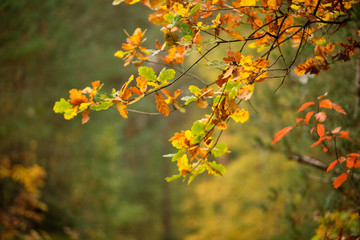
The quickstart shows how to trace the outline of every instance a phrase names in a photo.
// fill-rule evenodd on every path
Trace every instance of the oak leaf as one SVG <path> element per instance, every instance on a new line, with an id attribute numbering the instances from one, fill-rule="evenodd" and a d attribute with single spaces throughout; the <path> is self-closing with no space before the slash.
<path id="1" fill-rule="evenodd" d="M 127 107 L 128 106 L 120 102 L 117 102 L 117 109 L 122 117 L 126 119 L 128 118 L 128 111 L 126 109 Z"/>
<path id="2" fill-rule="evenodd" d="M 169 108 L 167 104 L 166 103 L 165 99 L 162 95 L 157 93 L 156 95 L 155 93 L 156 102 L 157 104 L 156 109 L 165 116 L 168 116 L 169 114 Z"/>

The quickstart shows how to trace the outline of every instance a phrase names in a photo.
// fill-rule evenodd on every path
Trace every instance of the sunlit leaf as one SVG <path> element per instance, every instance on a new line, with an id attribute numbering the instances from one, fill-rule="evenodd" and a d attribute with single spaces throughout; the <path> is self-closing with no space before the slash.
<path id="1" fill-rule="evenodd" d="M 156 109 L 165 116 L 168 116 L 169 114 L 169 109 L 168 105 L 167 105 L 164 97 L 160 94 L 155 94 L 156 102 L 157 104 Z"/>
<path id="2" fill-rule="evenodd" d="M 154 70 L 151 68 L 146 66 L 142 66 L 138 68 L 139 75 L 146 78 L 149 81 L 155 81 L 157 80 Z"/>
<path id="3" fill-rule="evenodd" d="M 211 150 L 211 154 L 216 157 L 219 157 L 224 154 L 228 152 L 228 148 L 226 144 L 218 144 Z"/>
<path id="4" fill-rule="evenodd" d="M 54 106 L 53 109 L 54 112 L 57 113 L 63 113 L 67 110 L 71 109 L 72 107 L 72 105 L 68 102 L 70 101 L 67 101 L 63 98 L 61 98 L 60 101 L 57 101 Z"/>
<path id="5" fill-rule="evenodd" d="M 90 109 L 98 111 L 102 110 L 106 110 L 107 109 L 114 104 L 112 103 L 114 102 L 108 101 L 110 102 L 102 102 L 98 105 L 92 105 L 91 104 Z"/>

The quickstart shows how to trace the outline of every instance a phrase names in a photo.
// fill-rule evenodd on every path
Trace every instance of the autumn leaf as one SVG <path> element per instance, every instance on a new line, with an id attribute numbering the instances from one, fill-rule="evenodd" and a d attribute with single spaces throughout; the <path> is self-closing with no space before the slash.
<path id="1" fill-rule="evenodd" d="M 126 111 L 127 106 L 124 104 L 120 102 L 117 102 L 116 107 L 117 105 L 117 109 L 122 117 L 125 119 L 129 118 L 128 117 L 127 115 L 128 113 L 127 109 Z"/>
<path id="2" fill-rule="evenodd" d="M 336 189 L 340 187 L 344 181 L 345 182 L 347 179 L 347 173 L 344 173 L 342 174 L 336 178 L 336 179 L 333 183 L 333 187 Z"/>
<path id="3" fill-rule="evenodd" d="M 293 126 L 289 126 L 287 127 L 286 127 L 276 133 L 275 137 L 272 143 L 273 144 L 277 142 L 283 138 L 289 131 L 293 129 Z"/>
<path id="4" fill-rule="evenodd" d="M 325 99 L 320 102 L 319 103 L 319 107 L 322 108 L 332 109 L 333 107 L 332 108 L 332 103 L 329 99 Z"/>
<path id="5" fill-rule="evenodd" d="M 314 115 L 317 121 L 320 122 L 324 122 L 325 121 L 327 116 L 325 112 L 320 112 Z"/>
<path id="6" fill-rule="evenodd" d="M 166 103 L 165 99 L 162 95 L 157 93 L 156 95 L 155 93 L 156 102 L 157 104 L 156 109 L 165 116 L 168 116 L 169 114 L 169 108 L 167 104 Z"/>
<path id="7" fill-rule="evenodd" d="M 84 95 L 83 95 L 81 90 L 73 89 L 72 89 L 69 91 L 70 95 L 70 104 L 74 105 L 75 106 L 80 106 L 81 103 L 87 103 L 88 101 L 87 97 Z"/>
<path id="8" fill-rule="evenodd" d="M 313 102 L 307 102 L 303 104 L 297 111 L 298 112 L 300 112 L 307 108 L 308 106 L 316 104 Z"/>
<path id="9" fill-rule="evenodd" d="M 339 105 L 335 103 L 332 103 L 332 107 L 338 112 L 343 114 L 346 115 L 346 113 L 344 109 Z"/>
<path id="10" fill-rule="evenodd" d="M 339 160 L 336 160 L 331 163 L 329 165 L 326 171 L 328 172 L 334 168 L 338 161 Z"/>
<path id="11" fill-rule="evenodd" d="M 90 118 L 89 115 L 90 109 L 89 108 L 84 112 L 82 114 L 82 124 L 84 124 L 88 122 Z"/>
<path id="12" fill-rule="evenodd" d="M 240 122 L 242 123 L 246 122 L 249 118 L 249 112 L 244 109 L 236 109 L 236 111 L 229 116 L 236 122 Z"/>
<path id="13" fill-rule="evenodd" d="M 304 121 L 307 126 L 309 122 L 311 117 L 315 112 L 316 111 L 311 111 L 313 112 L 308 112 L 305 117 L 305 120 Z"/>
<path id="14" fill-rule="evenodd" d="M 317 124 L 317 134 L 318 134 L 320 138 L 324 136 L 325 134 L 325 129 L 323 124 Z"/>

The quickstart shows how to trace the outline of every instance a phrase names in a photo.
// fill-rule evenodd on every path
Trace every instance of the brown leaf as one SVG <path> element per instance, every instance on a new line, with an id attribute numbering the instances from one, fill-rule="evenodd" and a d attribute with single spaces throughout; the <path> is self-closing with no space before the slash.
<path id="1" fill-rule="evenodd" d="M 82 124 L 84 124 L 88 122 L 90 118 L 89 115 L 90 110 L 88 107 L 86 111 L 82 113 Z"/>

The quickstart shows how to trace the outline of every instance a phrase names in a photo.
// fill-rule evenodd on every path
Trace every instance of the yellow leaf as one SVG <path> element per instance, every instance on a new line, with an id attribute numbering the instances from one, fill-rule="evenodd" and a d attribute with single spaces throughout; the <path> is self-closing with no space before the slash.
<path id="1" fill-rule="evenodd" d="M 222 121 L 218 123 L 217 126 L 218 129 L 223 130 L 227 129 L 227 124 L 223 121 Z"/>
<path id="2" fill-rule="evenodd" d="M 243 123 L 247 121 L 249 119 L 249 115 L 248 111 L 247 111 L 244 109 L 236 109 L 236 111 L 230 116 L 235 122 L 239 122 Z"/>

